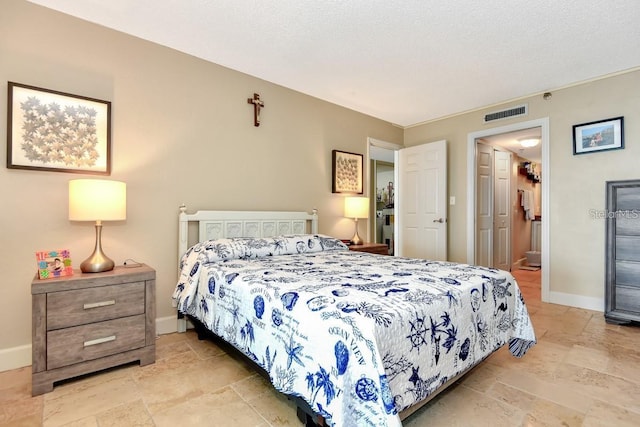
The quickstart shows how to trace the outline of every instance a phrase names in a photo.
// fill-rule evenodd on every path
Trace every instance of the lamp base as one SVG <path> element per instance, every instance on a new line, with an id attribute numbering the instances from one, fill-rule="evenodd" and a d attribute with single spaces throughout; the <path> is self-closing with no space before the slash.
<path id="1" fill-rule="evenodd" d="M 356 234 L 350 241 L 351 245 L 361 245 L 363 244 L 363 240 L 361 239 L 359 235 Z"/>
<path id="2" fill-rule="evenodd" d="M 91 256 L 81 263 L 80 268 L 83 273 L 97 273 L 102 272 L 109 271 L 114 269 L 115 265 L 114 261 L 109 258 L 103 254 L 96 254 L 95 252 Z"/>
<path id="3" fill-rule="evenodd" d="M 350 242 L 352 246 L 353 245 L 361 245 L 364 243 L 358 233 L 358 222 L 356 217 L 355 219 L 355 233 Z"/>
<path id="4" fill-rule="evenodd" d="M 96 230 L 96 241 L 93 253 L 85 260 L 81 263 L 80 268 L 83 273 L 98 273 L 113 270 L 115 265 L 114 261 L 104 254 L 101 247 L 101 232 L 102 226 L 100 222 L 97 222 L 95 226 Z"/>

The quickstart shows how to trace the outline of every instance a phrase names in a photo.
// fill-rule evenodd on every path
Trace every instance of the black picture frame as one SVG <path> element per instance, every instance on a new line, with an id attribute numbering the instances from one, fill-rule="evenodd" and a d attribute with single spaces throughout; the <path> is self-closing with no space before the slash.
<path id="1" fill-rule="evenodd" d="M 363 154 L 358 154 L 336 150 L 332 150 L 332 192 L 346 194 L 363 194 Z"/>
<path id="2" fill-rule="evenodd" d="M 102 175 L 111 175 L 111 102 L 8 81 L 7 159 L 7 168 Z"/>
<path id="3" fill-rule="evenodd" d="M 573 154 L 576 155 L 611 150 L 624 149 L 624 119 L 622 116 L 613 118 L 580 124 L 573 126 Z"/>

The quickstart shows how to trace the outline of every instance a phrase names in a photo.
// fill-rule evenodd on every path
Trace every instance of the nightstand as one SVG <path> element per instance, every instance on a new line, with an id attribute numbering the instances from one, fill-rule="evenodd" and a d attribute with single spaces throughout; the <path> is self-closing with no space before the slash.
<path id="1" fill-rule="evenodd" d="M 349 245 L 349 249 L 353 251 L 365 252 L 374 254 L 389 255 L 389 249 L 387 245 L 382 243 L 364 243 L 361 245 Z"/>
<path id="2" fill-rule="evenodd" d="M 36 276 L 31 284 L 32 304 L 32 396 L 52 391 L 55 382 L 138 360 L 142 366 L 155 362 L 155 270 L 145 265 L 137 267 L 117 267 L 111 271 L 100 273 L 82 273 L 78 270 L 71 276 L 42 280 Z"/>

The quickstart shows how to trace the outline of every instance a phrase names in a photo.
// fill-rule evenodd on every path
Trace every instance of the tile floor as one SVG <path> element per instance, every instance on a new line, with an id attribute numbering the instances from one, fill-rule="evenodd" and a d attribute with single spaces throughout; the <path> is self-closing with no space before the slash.
<path id="1" fill-rule="evenodd" d="M 514 272 L 529 308 L 539 342 L 523 359 L 515 359 L 504 349 L 498 351 L 456 384 L 404 421 L 404 427 L 440 426 L 640 426 L 640 327 L 606 325 L 602 313 L 540 302 L 540 272 L 519 270 Z M 31 398 L 30 367 L 0 373 L 0 426 L 235 426 L 300 426 L 293 405 L 275 391 L 246 364 L 235 359 L 209 341 L 198 341 L 194 333 L 162 335 L 157 339 L 157 363 L 144 367 L 131 365 L 57 385 L 52 393 Z"/>

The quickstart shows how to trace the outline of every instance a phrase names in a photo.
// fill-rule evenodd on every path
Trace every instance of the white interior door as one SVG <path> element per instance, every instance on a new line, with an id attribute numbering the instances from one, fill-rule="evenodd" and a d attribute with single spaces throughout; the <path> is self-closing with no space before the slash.
<path id="1" fill-rule="evenodd" d="M 399 150 L 398 165 L 398 179 L 396 204 L 398 208 L 399 223 L 397 227 L 396 252 L 399 256 L 437 260 L 447 260 L 447 144 L 445 140 L 406 148 Z"/>
<path id="2" fill-rule="evenodd" d="M 511 246 L 511 213 L 510 204 L 511 174 L 511 153 L 497 150 L 494 153 L 494 216 L 493 233 L 494 237 L 493 252 L 493 263 L 492 267 L 508 271 L 510 270 Z"/>
<path id="3" fill-rule="evenodd" d="M 491 146 L 478 142 L 476 146 L 476 171 L 477 175 L 476 180 L 477 189 L 476 198 L 477 202 L 476 215 L 477 224 L 476 233 L 475 264 L 487 267 L 492 267 L 493 257 L 493 212 L 494 208 L 493 199 L 494 149 Z"/>

